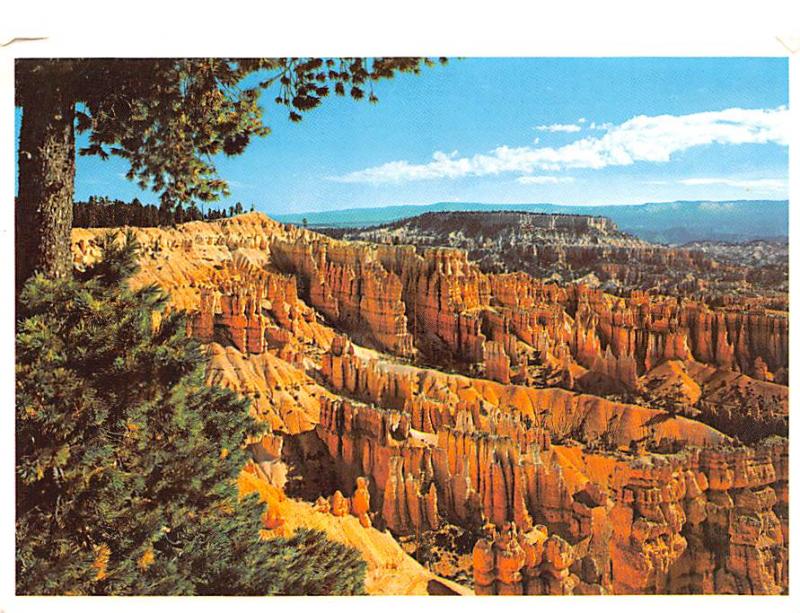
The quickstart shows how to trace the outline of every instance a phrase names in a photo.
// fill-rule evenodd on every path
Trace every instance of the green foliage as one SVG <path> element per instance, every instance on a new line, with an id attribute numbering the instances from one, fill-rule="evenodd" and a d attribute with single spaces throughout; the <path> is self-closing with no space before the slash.
<path id="1" fill-rule="evenodd" d="M 248 410 L 248 402 L 229 391 L 205 385 L 202 347 L 186 335 L 185 321 L 179 313 L 164 314 L 166 296 L 152 286 L 132 292 L 125 281 L 135 269 L 135 240 L 132 235 L 106 238 L 103 260 L 79 278 L 53 281 L 36 275 L 24 287 L 18 305 L 16 387 L 17 592 L 28 594 L 301 594 L 362 593 L 365 565 L 356 551 L 327 540 L 321 532 L 299 531 L 291 538 L 259 541 L 260 518 L 265 508 L 254 495 L 237 503 L 236 478 L 246 460 L 245 438 L 260 431 Z"/>
<path id="2" fill-rule="evenodd" d="M 180 206 L 173 208 L 158 206 L 151 204 L 145 205 L 135 198 L 130 203 L 117 199 L 113 200 L 107 197 L 90 196 L 86 202 L 74 202 L 72 207 L 73 213 L 73 227 L 94 228 L 98 227 L 111 228 L 124 226 L 141 227 L 173 226 L 177 223 L 206 220 L 211 221 L 228 217 L 228 212 L 224 207 L 220 209 L 208 208 L 201 212 L 196 206 L 185 208 Z M 239 207 L 235 209 L 239 215 L 245 210 L 238 202 Z"/>
<path id="3" fill-rule="evenodd" d="M 212 155 L 241 155 L 253 137 L 268 135 L 269 129 L 263 122 L 263 111 L 259 103 L 261 91 L 270 89 L 276 92 L 275 102 L 288 108 L 290 121 L 300 121 L 304 113 L 319 106 L 333 85 L 337 94 L 378 102 L 372 86 L 375 81 L 391 78 L 398 72 L 418 73 L 423 65 L 433 65 L 428 58 L 297 58 L 251 59 L 198 58 L 186 59 L 21 59 L 16 62 L 16 104 L 24 109 L 39 98 L 41 81 L 56 82 L 76 106 L 76 129 L 89 134 L 89 144 L 79 152 L 104 158 L 117 154 L 131 164 L 126 177 L 160 194 L 164 205 L 214 200 L 229 193 L 227 182 L 218 177 Z"/>

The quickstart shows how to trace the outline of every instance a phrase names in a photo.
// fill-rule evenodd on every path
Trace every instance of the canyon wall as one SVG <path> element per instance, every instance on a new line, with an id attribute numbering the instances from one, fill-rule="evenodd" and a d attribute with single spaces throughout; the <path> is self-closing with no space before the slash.
<path id="1" fill-rule="evenodd" d="M 325 399 L 317 431 L 340 470 L 342 480 L 352 484 L 359 474 L 368 476 L 385 525 L 397 535 L 437 529 L 443 520 L 493 535 L 476 544 L 474 559 L 476 593 L 522 594 L 617 593 L 780 593 L 786 580 L 788 519 L 786 438 L 767 439 L 754 448 L 734 447 L 726 437 L 699 423 L 667 417 L 645 442 L 634 435 L 662 414 L 640 416 L 640 421 L 602 398 L 587 401 L 608 405 L 589 412 L 584 429 L 570 432 L 579 441 L 566 447 L 551 442 L 560 429 L 535 410 L 530 414 L 500 400 L 521 391 L 496 391 L 498 384 L 486 381 L 487 391 L 465 378 L 358 358 L 353 347 L 337 339 L 322 365 L 331 388 L 355 399 Z M 647 454 L 648 442 L 656 447 L 671 442 L 691 449 L 671 453 Z M 607 443 L 606 449 L 573 446 L 599 439 Z M 615 455 L 613 449 L 634 448 L 633 456 Z M 433 391 L 442 389 L 452 396 L 448 403 Z M 552 408 L 558 403 L 532 403 Z M 498 398 L 495 406 L 486 398 Z"/>
<path id="2" fill-rule="evenodd" d="M 250 441 L 258 469 L 249 468 L 248 487 L 271 481 L 265 529 L 282 530 L 296 522 L 319 522 L 361 544 L 395 536 L 437 533 L 455 525 L 475 539 L 470 570 L 478 594 L 783 593 L 788 585 L 788 441 L 784 437 L 788 422 L 788 314 L 734 301 L 713 308 L 700 300 L 635 291 L 619 297 L 584 284 L 558 284 L 519 273 L 483 273 L 461 250 L 338 241 L 250 214 L 212 223 L 189 223 L 174 229 L 135 229 L 141 251 L 133 288 L 156 284 L 171 294 L 169 308 L 187 310 L 187 331 L 208 349 L 207 381 L 250 397 L 252 414 L 268 427 L 265 440 Z M 78 269 L 100 258 L 99 230 L 75 230 L 72 251 Z M 531 219 L 532 227 L 614 233 L 602 221 Z M 303 474 L 308 501 L 292 500 L 270 474 Z M 312 450 L 313 462 L 301 467 L 284 448 L 300 445 Z M 322 493 L 309 471 L 328 480 Z M 382 562 L 375 572 L 392 573 Z M 674 257 L 659 250 L 655 258 Z"/>
<path id="3" fill-rule="evenodd" d="M 787 309 L 788 273 L 787 242 L 779 240 L 738 244 L 704 242 L 679 247 L 654 244 L 622 232 L 607 218 L 584 215 L 553 215 L 508 211 L 461 211 L 429 213 L 376 227 L 356 228 L 322 228 L 321 231 L 338 238 L 394 245 L 416 245 L 422 247 L 449 247 L 464 250 L 483 271 L 493 273 L 524 272 L 534 277 L 555 279 L 561 282 L 581 281 L 620 295 L 633 290 L 646 290 L 720 304 L 740 302 L 746 299 Z"/>

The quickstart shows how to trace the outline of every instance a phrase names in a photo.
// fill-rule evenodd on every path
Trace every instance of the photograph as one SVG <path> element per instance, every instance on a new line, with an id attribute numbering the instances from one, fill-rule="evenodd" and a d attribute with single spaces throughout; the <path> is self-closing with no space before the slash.
<path id="1" fill-rule="evenodd" d="M 602 596 L 639 595 L 789 595 L 789 58 L 749 56 L 331 56 L 221 57 L 141 55 L 40 57 L 32 43 L 13 52 L 13 208 L 14 294 L 14 429 L 7 497 L 12 498 L 15 596 Z"/>

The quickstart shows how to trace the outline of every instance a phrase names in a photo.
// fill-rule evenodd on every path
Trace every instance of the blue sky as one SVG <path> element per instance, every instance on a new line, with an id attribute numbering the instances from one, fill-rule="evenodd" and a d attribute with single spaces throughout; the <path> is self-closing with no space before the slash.
<path id="1" fill-rule="evenodd" d="M 615 204 L 676 200 L 785 199 L 788 193 L 788 63 L 785 58 L 531 59 L 463 59 L 377 84 L 378 105 L 331 97 L 297 124 L 289 123 L 285 110 L 271 102 L 274 94 L 263 95 L 266 120 L 273 134 L 253 142 L 242 156 L 218 159 L 220 174 L 231 183 L 231 195 L 223 204 L 238 202 L 272 214 L 445 201 L 508 203 Z M 127 168 L 125 161 L 80 157 L 77 166 L 76 197 L 83 200 L 92 194 L 156 202 L 156 196 L 142 192 L 122 177 Z"/>

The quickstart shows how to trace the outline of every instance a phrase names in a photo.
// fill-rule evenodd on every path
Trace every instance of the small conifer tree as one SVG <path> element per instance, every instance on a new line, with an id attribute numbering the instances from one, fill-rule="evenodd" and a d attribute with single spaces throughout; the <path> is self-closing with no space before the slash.
<path id="1" fill-rule="evenodd" d="M 135 271 L 135 239 L 129 234 L 124 241 L 108 237 L 103 245 L 104 259 L 80 277 L 52 280 L 38 274 L 25 284 L 17 312 L 16 481 L 17 592 L 21 594 L 167 594 L 171 595 L 346 594 L 363 593 L 365 564 L 356 550 L 328 540 L 322 532 L 301 530 L 288 538 L 259 540 L 260 518 L 265 509 L 254 495 L 237 502 L 236 478 L 247 459 L 243 441 L 260 430 L 248 411 L 248 401 L 227 390 L 205 385 L 203 347 L 187 336 L 185 321 L 180 313 L 165 314 L 166 296 L 153 286 L 132 292 L 126 280 Z"/>

